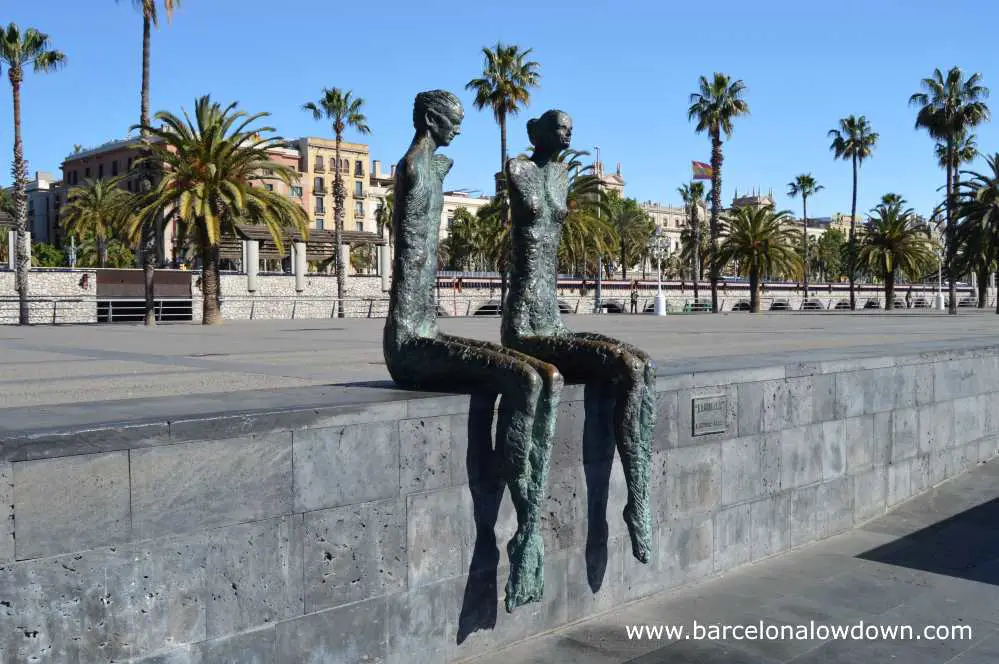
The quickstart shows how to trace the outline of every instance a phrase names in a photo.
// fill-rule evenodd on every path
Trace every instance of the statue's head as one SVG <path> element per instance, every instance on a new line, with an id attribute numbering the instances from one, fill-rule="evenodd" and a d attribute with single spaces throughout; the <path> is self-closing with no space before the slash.
<path id="1" fill-rule="evenodd" d="M 443 146 L 449 145 L 454 138 L 460 134 L 460 126 L 463 119 L 463 108 L 459 99 L 453 94 L 444 90 L 435 90 L 417 93 L 414 105 L 414 126 L 418 132 L 427 130 L 438 145 Z"/>
<path id="2" fill-rule="evenodd" d="M 555 153 L 568 148 L 571 144 L 572 130 L 572 120 L 568 114 L 560 110 L 554 109 L 545 112 L 540 118 L 532 119 L 527 122 L 527 129 L 530 142 L 538 151 Z"/>

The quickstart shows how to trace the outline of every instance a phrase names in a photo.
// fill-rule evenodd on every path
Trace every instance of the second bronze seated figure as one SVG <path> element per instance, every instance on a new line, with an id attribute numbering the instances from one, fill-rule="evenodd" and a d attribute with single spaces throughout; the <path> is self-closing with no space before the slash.
<path id="1" fill-rule="evenodd" d="M 651 556 L 651 510 L 649 502 L 649 481 L 651 462 L 651 442 L 656 420 L 655 364 L 644 351 L 621 341 L 595 333 L 574 332 L 566 328 L 560 315 L 557 297 L 557 258 L 563 223 L 567 215 L 568 173 L 559 156 L 571 145 L 572 119 L 563 111 L 551 110 L 526 125 L 533 150 L 531 157 L 510 159 L 506 166 L 512 214 L 510 290 L 502 312 L 501 343 L 556 366 L 567 382 L 583 383 L 602 382 L 612 385 L 615 442 L 625 475 L 628 497 L 623 516 L 628 528 L 634 557 L 646 564 Z"/>

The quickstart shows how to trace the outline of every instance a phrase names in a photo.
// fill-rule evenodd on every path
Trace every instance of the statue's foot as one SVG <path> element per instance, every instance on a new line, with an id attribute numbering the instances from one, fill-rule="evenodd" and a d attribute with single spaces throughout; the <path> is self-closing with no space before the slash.
<path id="1" fill-rule="evenodd" d="M 648 507 L 640 512 L 629 502 L 624 509 L 623 517 L 628 529 L 632 545 L 633 555 L 637 560 L 644 564 L 649 562 L 651 554 L 651 513 Z"/>
<path id="2" fill-rule="evenodd" d="M 510 562 L 510 572 L 506 588 L 505 607 L 508 613 L 521 605 L 542 600 L 544 585 L 544 554 L 543 541 L 539 528 L 535 527 L 527 531 L 518 531 L 507 545 Z"/>

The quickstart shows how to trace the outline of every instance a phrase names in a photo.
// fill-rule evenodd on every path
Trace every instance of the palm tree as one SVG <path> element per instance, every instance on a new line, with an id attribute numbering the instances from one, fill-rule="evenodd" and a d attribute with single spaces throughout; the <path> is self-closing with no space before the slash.
<path id="1" fill-rule="evenodd" d="M 716 260 L 725 263 L 733 261 L 737 264 L 739 274 L 750 279 L 750 311 L 757 313 L 760 309 L 760 282 L 764 275 L 796 276 L 802 270 L 801 259 L 795 247 L 798 241 L 798 231 L 790 224 L 791 218 L 789 211 L 776 211 L 770 206 L 749 206 L 737 208 L 722 221 L 725 238 L 720 247 Z"/>
<path id="2" fill-rule="evenodd" d="M 521 50 L 518 45 L 506 45 L 498 41 L 494 49 L 486 47 L 482 49 L 484 60 L 482 76 L 471 80 L 465 85 L 467 89 L 475 92 L 474 106 L 478 109 L 490 108 L 500 129 L 501 162 L 496 178 L 496 193 L 503 206 L 501 213 L 502 223 L 509 225 L 509 208 L 505 195 L 505 166 L 508 158 L 506 125 L 507 117 L 517 114 L 522 107 L 526 107 L 530 100 L 530 89 L 538 86 L 540 80 L 539 63 L 526 59 L 532 54 L 532 49 Z M 498 267 L 501 277 L 501 302 L 505 302 L 507 285 L 506 278 L 507 255 L 503 252 L 500 256 Z"/>
<path id="3" fill-rule="evenodd" d="M 654 224 L 634 199 L 621 199 L 615 192 L 610 195 L 606 206 L 609 213 L 606 217 L 608 225 L 616 231 L 618 255 L 620 259 L 623 279 L 627 279 L 627 267 L 638 263 L 647 248 L 649 238 L 654 229 Z"/>
<path id="4" fill-rule="evenodd" d="M 484 57 L 482 77 L 473 79 L 466 84 L 467 89 L 475 92 L 474 106 L 480 110 L 489 108 L 500 128 L 501 142 L 501 159 L 499 174 L 502 179 L 507 158 L 507 145 L 506 122 L 508 116 L 515 115 L 524 107 L 528 105 L 530 98 L 530 89 L 538 86 L 540 78 L 539 63 L 527 60 L 533 49 L 521 50 L 518 45 L 508 45 L 498 42 L 493 50 L 485 46 L 482 50 Z"/>
<path id="5" fill-rule="evenodd" d="M 888 206 L 898 203 L 904 202 L 904 198 L 899 194 L 892 192 L 884 194 L 881 198 L 881 204 Z"/>
<path id="6" fill-rule="evenodd" d="M 173 12 L 180 4 L 180 0 L 132 0 L 132 5 L 142 14 L 142 52 L 139 127 L 146 127 L 150 125 L 149 109 L 150 87 L 151 29 L 158 26 L 159 11 L 157 7 L 162 6 L 168 21 L 172 18 Z M 158 219 L 151 216 L 141 228 L 140 249 L 142 266 L 144 274 L 145 308 L 145 325 L 151 326 L 156 324 L 155 301 L 156 231 Z M 154 165 L 146 162 L 140 183 L 140 191 L 148 191 L 152 189 L 152 182 Z M 143 136 L 147 135 L 143 129 Z"/>
<path id="7" fill-rule="evenodd" d="M 572 269 L 576 274 L 589 273 L 591 264 L 595 265 L 597 256 L 613 253 L 618 243 L 614 229 L 609 224 L 610 215 L 607 192 L 603 190 L 599 179 L 594 173 L 594 164 L 583 165 L 581 158 L 590 154 L 585 151 L 566 149 L 556 156 L 556 160 L 566 165 L 569 179 L 569 188 L 567 196 L 567 214 L 564 221 L 559 251 L 559 260 L 564 270 Z"/>
<path id="8" fill-rule="evenodd" d="M 938 142 L 935 146 L 935 151 L 940 167 L 946 169 L 949 162 L 953 174 L 952 193 L 955 197 L 960 189 L 961 167 L 965 164 L 974 161 L 978 155 L 977 138 L 975 134 L 962 131 L 955 139 L 953 149 L 948 153 L 946 143 Z"/>
<path id="9" fill-rule="evenodd" d="M 16 284 L 19 300 L 19 323 L 23 325 L 29 323 L 28 283 L 30 264 L 30 244 L 27 225 L 27 174 L 21 130 L 21 89 L 25 68 L 29 66 L 37 73 L 44 73 L 56 70 L 66 63 L 65 54 L 50 48 L 49 36 L 33 28 L 28 28 L 22 32 L 16 24 L 10 23 L 5 30 L 0 29 L 0 65 L 6 64 L 12 89 L 14 130 L 13 161 L 13 217 L 16 234 L 16 247 L 11 249 L 16 254 Z"/>
<path id="10" fill-rule="evenodd" d="M 696 133 L 708 132 L 712 145 L 711 161 L 712 171 L 711 213 L 710 226 L 712 259 L 710 263 L 710 275 L 713 312 L 718 313 L 718 276 L 722 264 L 718 261 L 719 217 L 721 210 L 721 171 L 723 159 L 722 148 L 722 132 L 728 138 L 734 129 L 732 123 L 735 118 L 749 113 L 748 103 L 742 98 L 746 89 L 742 80 L 732 81 L 729 76 L 715 72 L 711 80 L 701 75 L 699 81 L 699 91 L 690 95 L 690 106 L 688 110 L 688 120 L 697 120 Z"/>
<path id="11" fill-rule="evenodd" d="M 144 198 L 142 212 L 148 214 L 172 208 L 183 226 L 190 232 L 202 255 L 203 323 L 208 325 L 221 323 L 218 268 L 220 236 L 231 233 L 236 223 L 258 223 L 266 226 L 279 249 L 283 247 L 282 238 L 286 231 L 293 230 L 305 236 L 308 231 L 308 218 L 302 206 L 262 185 L 277 179 L 290 186 L 298 177 L 293 169 L 271 160 L 268 151 L 281 145 L 280 138 L 262 138 L 261 134 L 272 132 L 270 127 L 251 128 L 252 124 L 269 114 L 261 113 L 252 115 L 236 110 L 236 103 L 223 107 L 206 96 L 196 100 L 193 120 L 185 111 L 183 119 L 168 112 L 158 112 L 154 118 L 161 122 L 161 128 L 146 126 L 145 149 L 149 151 L 148 159 L 162 165 L 163 173 L 155 188 Z M 133 221 L 131 230 L 133 235 L 141 221 Z"/>
<path id="12" fill-rule="evenodd" d="M 67 204 L 60 213 L 60 221 L 68 233 L 82 239 L 87 234 L 92 234 L 96 244 L 99 266 L 106 267 L 108 258 L 108 242 L 128 225 L 128 220 L 132 213 L 134 202 L 133 195 L 121 188 L 122 176 L 110 179 L 96 180 L 86 180 L 83 186 L 75 187 L 68 193 Z"/>
<path id="13" fill-rule="evenodd" d="M 852 160 L 853 179 L 850 228 L 847 249 L 847 269 L 850 286 L 850 309 L 856 310 L 855 282 L 856 278 L 855 270 L 856 262 L 856 229 L 858 182 L 858 171 L 864 160 L 870 157 L 879 139 L 878 133 L 874 132 L 865 116 L 850 115 L 839 120 L 839 128 L 830 130 L 827 135 L 833 139 L 830 147 L 836 159 Z"/>
<path id="14" fill-rule="evenodd" d="M 956 275 L 952 265 L 956 250 L 955 234 L 956 230 L 955 207 L 955 168 L 953 164 L 958 160 L 957 152 L 958 146 L 968 130 L 990 119 L 990 112 L 984 100 L 988 97 L 989 90 L 981 84 L 981 76 L 978 72 L 965 79 L 961 68 L 953 67 L 944 75 L 940 69 L 935 69 L 931 77 L 923 79 L 921 83 L 923 91 L 913 94 L 909 101 L 910 105 L 919 106 L 915 125 L 917 129 L 925 128 L 931 137 L 943 143 L 945 147 L 946 191 L 945 205 L 946 213 L 946 239 L 949 291 L 950 300 L 949 314 L 957 314 Z"/>
<path id="15" fill-rule="evenodd" d="M 962 253 L 966 262 L 961 266 L 977 270 L 979 277 L 979 293 L 980 307 L 984 307 L 983 297 L 988 287 L 988 273 L 995 270 L 999 255 L 999 153 L 985 157 L 989 171 L 985 173 L 969 171 L 963 173 L 971 177 L 960 184 L 958 195 L 959 204 L 956 210 L 958 217 L 964 221 L 958 226 L 957 236 L 958 246 L 963 249 Z M 997 300 L 997 314 L 999 314 L 999 300 Z"/>
<path id="16" fill-rule="evenodd" d="M 861 245 L 858 255 L 859 260 L 881 276 L 885 284 L 886 309 L 892 309 L 894 305 L 895 280 L 899 272 L 911 278 L 921 276 L 934 262 L 933 244 L 926 227 L 911 208 L 905 208 L 905 200 L 886 204 L 882 203 L 875 208 L 863 229 Z"/>
<path id="17" fill-rule="evenodd" d="M 692 232 L 691 247 L 700 247 L 702 243 L 701 230 L 701 224 L 698 219 L 698 211 L 705 198 L 705 187 L 703 182 L 694 181 L 687 185 L 682 185 L 678 191 L 687 209 L 689 226 Z M 700 259 L 700 252 L 691 250 L 687 257 L 693 260 L 692 266 L 694 301 L 698 302 L 699 295 L 698 290 L 698 281 L 701 275 L 703 263 Z"/>
<path id="18" fill-rule="evenodd" d="M 335 137 L 335 163 L 340 164 L 342 139 L 346 129 L 351 128 L 364 136 L 370 133 L 366 118 L 362 111 L 364 100 L 359 97 L 353 97 L 351 90 L 345 91 L 335 88 L 324 88 L 319 101 L 305 103 L 302 109 L 311 112 L 316 120 L 326 119 L 331 121 Z M 341 169 L 337 167 L 334 178 L 335 259 L 338 305 L 338 317 L 345 318 L 345 266 L 341 256 L 345 191 L 343 183 Z"/>
<path id="19" fill-rule="evenodd" d="M 691 270 L 691 276 L 696 291 L 698 281 L 703 279 L 705 267 L 709 264 L 711 252 L 707 219 L 699 219 L 696 226 L 689 225 L 681 229 L 680 236 L 680 254 L 685 266 L 696 266 L 696 271 Z"/>
<path id="20" fill-rule="evenodd" d="M 808 197 L 815 194 L 823 189 L 822 185 L 818 184 L 814 177 L 810 173 L 796 176 L 795 180 L 789 183 L 788 195 L 792 198 L 801 196 L 803 208 L 803 262 L 804 268 L 803 273 L 804 295 L 806 301 L 809 296 L 808 222 L 807 209 L 807 201 Z"/>

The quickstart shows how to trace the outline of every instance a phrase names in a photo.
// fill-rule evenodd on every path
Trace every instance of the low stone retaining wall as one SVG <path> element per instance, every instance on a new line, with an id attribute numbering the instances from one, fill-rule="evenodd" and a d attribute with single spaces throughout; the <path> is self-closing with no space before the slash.
<path id="1" fill-rule="evenodd" d="M 568 386 L 563 395 L 544 517 L 546 560 L 544 601 L 506 614 L 501 604 L 507 572 L 505 546 L 516 525 L 513 510 L 498 479 L 490 437 L 493 403 L 482 397 L 424 395 L 377 387 L 311 388 L 115 403 L 101 419 L 101 404 L 49 409 L 44 431 L 32 412 L 5 411 L 0 436 L 0 659 L 5 663 L 119 662 L 178 664 L 229 662 L 450 662 L 472 656 L 666 589 L 695 581 L 845 530 L 996 454 L 999 423 L 999 346 L 960 348 L 927 344 L 806 360 L 757 358 L 751 368 L 713 372 L 710 362 L 663 366 L 658 386 L 659 421 L 653 449 L 654 559 L 646 566 L 633 560 L 621 515 L 625 497 L 623 477 L 610 445 L 608 404 L 597 387 Z M 717 432 L 694 436 L 693 401 L 706 396 L 723 406 Z"/>
<path id="2" fill-rule="evenodd" d="M 31 271 L 29 281 L 29 296 L 32 300 L 29 305 L 29 321 L 34 324 L 73 323 L 92 323 L 97 321 L 96 286 L 96 270 L 82 270 L 36 269 Z M 0 324 L 17 324 L 19 319 L 19 305 L 14 271 L 2 270 L 0 274 Z"/>

